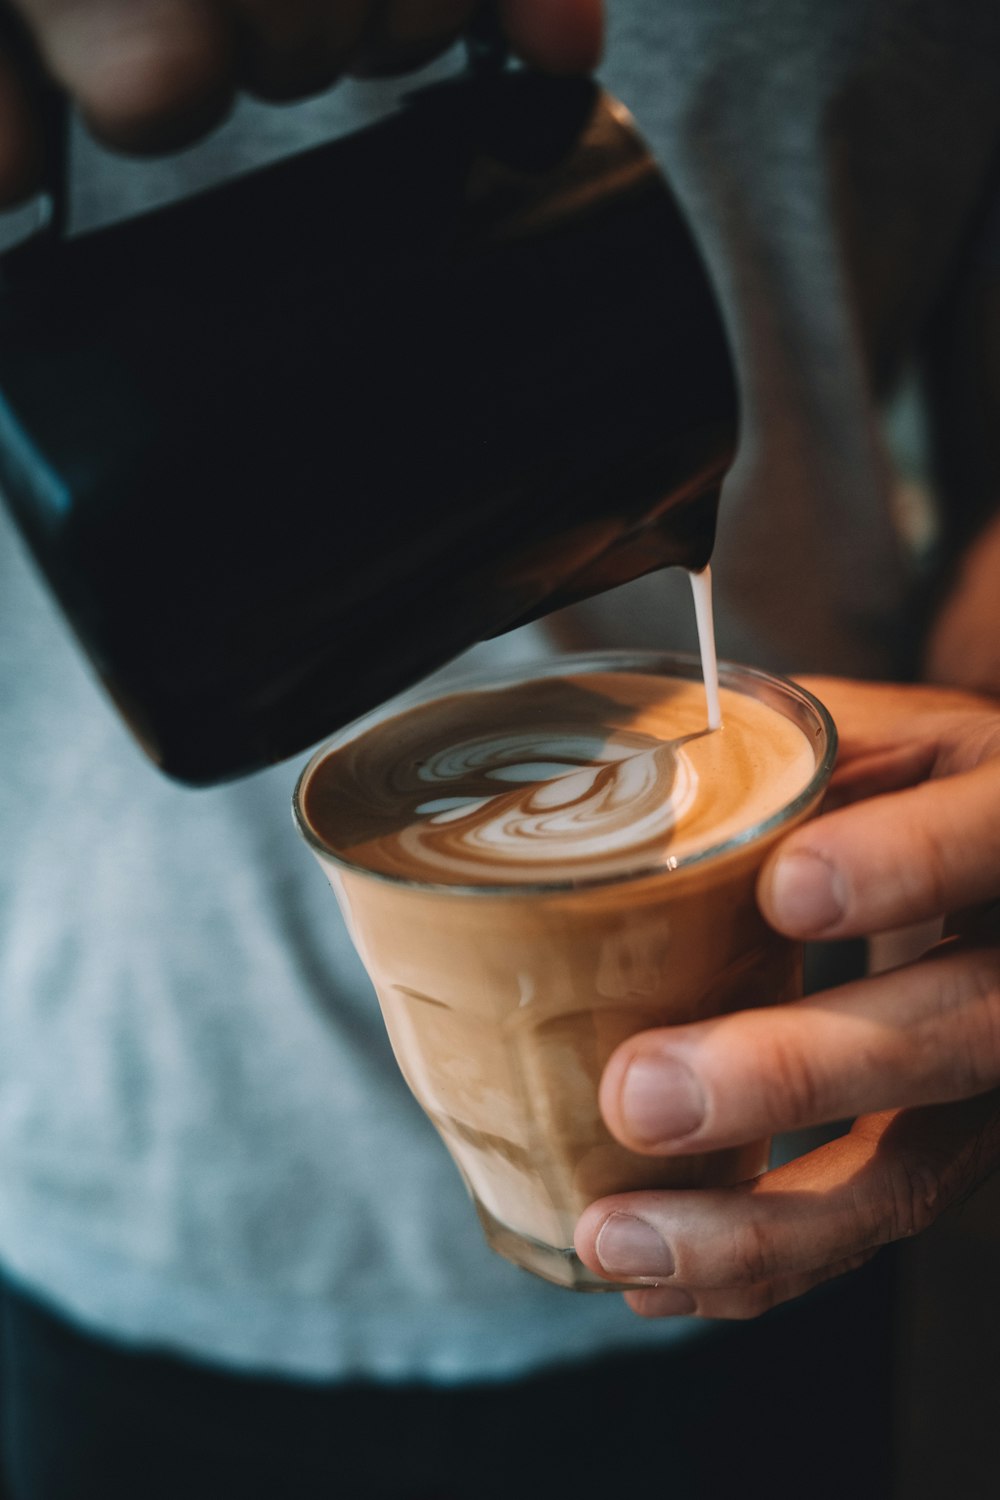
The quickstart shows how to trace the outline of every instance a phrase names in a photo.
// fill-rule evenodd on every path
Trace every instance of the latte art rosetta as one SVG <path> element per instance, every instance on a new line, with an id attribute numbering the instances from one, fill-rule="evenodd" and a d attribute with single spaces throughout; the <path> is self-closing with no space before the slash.
<path id="1" fill-rule="evenodd" d="M 705 730 L 704 699 L 696 683 L 631 673 L 540 678 L 511 687 L 455 695 L 404 712 L 331 752 L 316 768 L 305 794 L 305 813 L 320 839 L 346 862 L 383 875 L 437 884 L 496 885 L 583 881 L 657 866 L 727 839 L 769 816 L 807 784 L 815 762 L 810 747 L 797 726 L 741 693 L 723 694 L 724 729 Z"/>
<path id="2" fill-rule="evenodd" d="M 401 852 L 445 879 L 480 871 L 481 866 L 498 873 L 506 864 L 551 866 L 554 862 L 600 860 L 662 842 L 694 796 L 698 777 L 670 744 L 630 745 L 620 740 L 589 737 L 539 739 L 535 736 L 513 734 L 448 749 L 421 768 L 420 776 L 443 790 L 474 772 L 498 783 L 495 795 L 471 799 L 458 797 L 426 802 L 414 809 L 419 819 L 398 833 Z"/>

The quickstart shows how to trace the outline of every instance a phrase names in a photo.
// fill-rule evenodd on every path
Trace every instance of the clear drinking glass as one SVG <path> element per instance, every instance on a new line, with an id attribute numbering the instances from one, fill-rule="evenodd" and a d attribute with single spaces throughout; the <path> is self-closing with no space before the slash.
<path id="1" fill-rule="evenodd" d="M 514 672 L 469 678 L 386 706 L 345 729 L 315 754 L 301 776 L 294 799 L 296 822 L 331 882 L 356 947 L 374 982 L 394 1052 L 407 1082 L 456 1162 L 490 1245 L 508 1259 L 554 1283 L 579 1290 L 615 1289 L 581 1264 L 572 1246 L 575 1223 L 586 1205 L 605 1194 L 648 1188 L 728 1185 L 757 1175 L 767 1164 L 770 1141 L 673 1159 L 643 1157 L 617 1144 L 603 1125 L 596 1100 L 602 1070 L 616 1046 L 635 1032 L 797 998 L 801 993 L 801 946 L 770 930 L 758 912 L 754 889 L 759 870 L 777 840 L 815 811 L 828 782 L 837 750 L 831 716 L 815 698 L 791 682 L 751 668 L 720 664 L 721 685 L 759 700 L 799 726 L 813 750 L 814 773 L 806 786 L 769 818 L 695 854 L 576 884 L 438 885 L 380 874 L 353 864 L 326 844 L 305 813 L 309 781 L 326 756 L 393 716 L 421 703 L 547 677 L 626 671 L 700 681 L 701 665 L 694 657 L 663 653 L 608 652 L 560 658 Z"/>

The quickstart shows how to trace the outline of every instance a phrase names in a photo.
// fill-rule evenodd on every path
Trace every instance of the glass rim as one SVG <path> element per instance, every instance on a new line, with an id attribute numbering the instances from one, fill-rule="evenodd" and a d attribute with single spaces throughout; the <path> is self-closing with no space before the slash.
<path id="1" fill-rule="evenodd" d="M 675 875 L 752 845 L 791 823 L 823 794 L 832 773 L 838 750 L 837 728 L 829 711 L 813 694 L 789 678 L 762 669 L 724 660 L 718 662 L 720 685 L 753 698 L 739 684 L 756 684 L 794 704 L 819 727 L 825 742 L 811 778 L 798 794 L 775 812 L 726 839 L 679 858 L 668 858 L 619 872 L 584 876 L 578 879 L 467 885 L 418 879 L 370 869 L 328 846 L 309 822 L 304 811 L 304 796 L 310 777 L 329 754 L 378 725 L 418 707 L 465 692 L 488 691 L 576 671 L 585 675 L 602 670 L 641 671 L 702 681 L 701 657 L 689 652 L 620 649 L 613 650 L 569 652 L 496 670 L 485 668 L 397 696 L 341 728 L 315 750 L 298 777 L 292 799 L 293 820 L 300 834 L 321 861 L 369 880 L 421 892 L 468 897 L 513 897 L 563 894 L 645 881 L 660 875 Z"/>

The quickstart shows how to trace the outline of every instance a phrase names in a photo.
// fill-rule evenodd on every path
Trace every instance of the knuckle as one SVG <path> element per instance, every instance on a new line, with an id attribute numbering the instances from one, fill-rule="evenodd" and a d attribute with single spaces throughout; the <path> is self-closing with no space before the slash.
<path id="1" fill-rule="evenodd" d="M 850 1275 L 866 1266 L 878 1253 L 878 1247 L 863 1250 L 849 1256 L 840 1262 L 828 1268 L 828 1273 L 823 1279 L 832 1280 L 842 1276 Z"/>
<path id="2" fill-rule="evenodd" d="M 742 1288 L 751 1288 L 770 1279 L 774 1271 L 774 1249 L 773 1238 L 767 1226 L 754 1218 L 748 1218 L 734 1235 L 726 1260 L 727 1279 L 731 1285 Z"/>
<path id="3" fill-rule="evenodd" d="M 969 1093 L 980 1092 L 995 1085 L 1000 1075 L 1000 949 L 982 949 L 972 953 L 968 981 L 971 986 L 975 1025 L 972 1029 L 972 1043 L 968 1054 Z"/>
<path id="4" fill-rule="evenodd" d="M 930 1078 L 940 1077 L 943 1057 L 948 1059 L 948 1095 L 955 1098 L 969 1098 L 994 1087 L 1000 1079 L 1000 949 L 984 949 L 963 952 L 960 963 L 942 966 L 936 987 L 934 1011 L 918 1029 L 915 1041 L 923 1056 L 924 1070 Z"/>
<path id="5" fill-rule="evenodd" d="M 707 1318 L 732 1322 L 751 1322 L 763 1316 L 788 1298 L 780 1280 L 770 1279 L 748 1287 L 729 1287 L 711 1296 L 703 1297 L 699 1304 L 699 1313 Z"/>
<path id="6" fill-rule="evenodd" d="M 900 867 L 899 874 L 904 887 L 928 915 L 942 914 L 948 911 L 950 875 L 952 861 L 947 847 L 934 826 L 917 825 L 915 832 L 917 847 Z"/>
<path id="7" fill-rule="evenodd" d="M 773 1276 L 748 1287 L 728 1289 L 714 1298 L 705 1299 L 699 1310 L 704 1316 L 742 1322 L 761 1318 L 783 1304 L 798 1298 L 827 1282 L 860 1269 L 878 1253 L 877 1247 L 855 1253 L 823 1269 L 786 1276 Z"/>
<path id="8" fill-rule="evenodd" d="M 824 1086 L 813 1059 L 808 1056 L 795 1038 L 783 1035 L 778 1031 L 769 1039 L 761 1057 L 759 1072 L 765 1094 L 763 1102 L 765 1117 L 777 1127 L 791 1128 L 801 1124 L 814 1123 L 824 1117 Z"/>
<path id="9" fill-rule="evenodd" d="M 911 1237 L 930 1227 L 943 1206 L 944 1190 L 940 1172 L 924 1153 L 904 1151 L 897 1156 L 888 1175 L 887 1190 L 881 1222 L 876 1235 L 876 1243 L 887 1243 Z"/>

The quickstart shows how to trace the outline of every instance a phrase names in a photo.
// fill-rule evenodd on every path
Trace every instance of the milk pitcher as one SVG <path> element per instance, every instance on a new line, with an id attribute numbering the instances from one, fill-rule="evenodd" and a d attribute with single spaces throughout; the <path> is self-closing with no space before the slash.
<path id="1" fill-rule="evenodd" d="M 0 259 L 0 487 L 67 618 L 138 742 L 164 773 L 198 785 L 244 774 L 302 750 L 477 642 L 555 608 L 670 563 L 700 568 L 712 552 L 718 492 L 733 452 L 736 406 L 729 353 L 710 286 L 682 212 L 625 109 L 590 79 L 556 79 L 506 67 L 475 71 L 412 93 L 395 115 L 356 134 L 127 223 L 72 238 L 56 223 Z"/>

